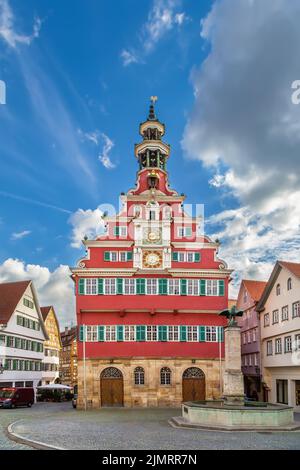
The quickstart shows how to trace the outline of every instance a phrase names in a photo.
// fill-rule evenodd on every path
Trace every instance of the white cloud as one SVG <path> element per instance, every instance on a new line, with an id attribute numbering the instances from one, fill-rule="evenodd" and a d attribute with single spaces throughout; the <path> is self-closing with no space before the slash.
<path id="1" fill-rule="evenodd" d="M 72 226 L 72 239 L 71 246 L 75 248 L 82 248 L 82 241 L 86 235 L 90 239 L 95 238 L 103 232 L 104 226 L 103 218 L 102 220 L 103 211 L 98 207 L 97 209 L 93 210 L 89 209 L 87 210 L 79 209 L 70 217 L 69 222 Z"/>
<path id="2" fill-rule="evenodd" d="M 12 233 L 11 238 L 13 240 L 18 240 L 23 238 L 29 235 L 30 233 L 31 235 L 31 231 L 27 230 L 25 230 L 21 232 L 16 232 Z"/>
<path id="3" fill-rule="evenodd" d="M 300 77 L 300 64 L 298 58 L 300 3 L 281 0 L 250 1 L 222 0 L 215 3 L 211 11 L 201 24 L 201 36 L 211 47 L 206 59 L 199 68 L 194 70 L 191 77 L 195 95 L 195 104 L 185 129 L 182 145 L 188 156 L 199 160 L 207 167 L 216 172 L 210 183 L 219 190 L 223 198 L 228 194 L 235 197 L 240 207 L 232 211 L 226 210 L 210 219 L 210 228 L 223 242 L 222 257 L 228 260 L 239 276 L 266 278 L 276 258 L 300 260 L 299 242 L 300 212 L 298 205 L 299 198 L 300 168 L 299 152 L 300 136 L 299 128 L 300 116 L 300 106 L 293 105 L 291 99 L 291 83 Z"/>
<path id="4" fill-rule="evenodd" d="M 77 130 L 82 139 L 93 143 L 98 147 L 102 146 L 101 152 L 98 157 L 103 166 L 107 169 L 112 169 L 117 166 L 112 162 L 110 157 L 110 153 L 114 146 L 114 142 L 104 133 L 97 130 L 90 132 L 84 132 L 80 129 Z"/>
<path id="5" fill-rule="evenodd" d="M 52 272 L 46 267 L 31 264 L 27 264 L 23 261 L 16 259 L 9 258 L 0 265 L 0 282 L 4 282 L 24 280 L 32 280 L 37 288 L 39 301 L 41 306 L 53 305 L 57 314 L 61 329 L 66 325 L 76 324 L 75 311 L 74 284 L 70 277 L 70 271 L 68 266 L 61 265 Z"/>
<path id="6" fill-rule="evenodd" d="M 120 55 L 122 60 L 123 64 L 125 67 L 133 63 L 138 63 L 139 61 L 139 60 L 135 52 L 124 49 L 123 49 Z"/>
<path id="7" fill-rule="evenodd" d="M 134 63 L 141 63 L 143 55 L 150 53 L 161 39 L 177 26 L 178 28 L 188 21 L 189 19 L 185 12 L 177 11 L 181 4 L 181 0 L 153 0 L 152 6 L 148 14 L 147 20 L 142 27 L 139 36 L 139 52 L 133 51 L 134 50 L 123 49 L 121 53 L 121 57 L 123 61 L 123 65 L 127 66 Z"/>
<path id="8" fill-rule="evenodd" d="M 15 30 L 15 19 L 14 14 L 11 8 L 8 0 L 0 0 L 0 36 L 11 48 L 16 48 L 18 44 L 30 45 L 33 40 L 39 37 L 41 26 L 41 19 L 37 17 L 34 21 L 33 27 L 33 31 L 30 35 L 20 34 Z"/>

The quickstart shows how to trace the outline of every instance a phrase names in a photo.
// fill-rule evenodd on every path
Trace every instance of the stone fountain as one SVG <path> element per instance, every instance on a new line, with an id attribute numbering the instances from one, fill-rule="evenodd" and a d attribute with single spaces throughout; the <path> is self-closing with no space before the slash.
<path id="1" fill-rule="evenodd" d="M 225 341 L 225 358 L 223 378 L 223 396 L 218 400 L 212 400 L 197 402 L 191 402 L 183 403 L 182 408 L 182 416 L 171 419 L 170 424 L 175 427 L 199 428 L 203 429 L 251 431 L 296 430 L 300 429 L 300 425 L 294 422 L 293 408 L 288 406 L 274 404 L 261 402 L 253 402 L 245 401 L 243 377 L 241 366 L 241 335 L 240 328 L 236 321 L 236 316 L 242 316 L 244 312 L 238 311 L 234 305 L 230 310 L 224 310 L 219 314 L 228 318 L 228 324 L 224 331 Z"/>

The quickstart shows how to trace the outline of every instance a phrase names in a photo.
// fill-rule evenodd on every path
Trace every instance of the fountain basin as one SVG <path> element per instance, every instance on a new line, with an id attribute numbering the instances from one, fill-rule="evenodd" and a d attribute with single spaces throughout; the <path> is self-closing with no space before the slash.
<path id="1" fill-rule="evenodd" d="M 182 427 L 196 427 L 209 429 L 230 430 L 300 430 L 300 423 L 294 423 L 293 407 L 268 403 L 259 403 L 255 402 L 237 406 L 227 405 L 223 400 L 219 401 L 189 402 L 182 404 L 182 417 L 174 418 L 171 424 Z"/>

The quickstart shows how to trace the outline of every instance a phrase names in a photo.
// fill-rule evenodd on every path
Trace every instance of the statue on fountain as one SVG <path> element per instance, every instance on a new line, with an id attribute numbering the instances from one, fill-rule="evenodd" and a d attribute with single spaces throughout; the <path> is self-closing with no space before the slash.
<path id="1" fill-rule="evenodd" d="M 226 317 L 228 320 L 228 327 L 232 327 L 237 326 L 236 316 L 237 317 L 242 317 L 243 315 L 243 311 L 241 310 L 237 310 L 236 306 L 232 306 L 232 307 L 230 310 L 228 309 L 221 311 L 219 315 L 222 316 L 226 316 Z"/>

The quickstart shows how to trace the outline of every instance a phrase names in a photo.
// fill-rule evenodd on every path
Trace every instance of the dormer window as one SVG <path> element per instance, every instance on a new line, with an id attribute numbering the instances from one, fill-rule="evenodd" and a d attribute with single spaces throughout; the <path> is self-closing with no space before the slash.
<path id="1" fill-rule="evenodd" d="M 187 238 L 192 236 L 192 227 L 178 227 L 178 229 L 177 233 L 179 238 Z"/>

